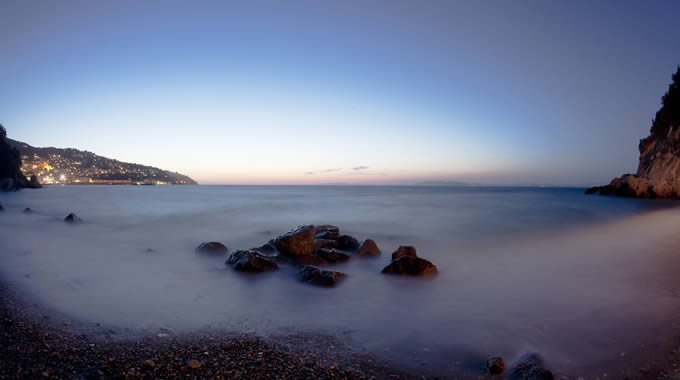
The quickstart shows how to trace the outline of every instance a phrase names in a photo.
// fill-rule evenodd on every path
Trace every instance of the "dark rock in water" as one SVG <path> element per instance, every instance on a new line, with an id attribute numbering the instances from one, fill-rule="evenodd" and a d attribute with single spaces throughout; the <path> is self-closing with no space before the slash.
<path id="1" fill-rule="evenodd" d="M 316 231 L 316 233 L 328 232 L 332 232 L 338 234 L 339 234 L 339 228 L 336 226 L 326 224 L 324 225 L 319 225 L 315 227 Z"/>
<path id="2" fill-rule="evenodd" d="M 105 377 L 104 373 L 97 368 L 95 367 L 88 367 L 75 379 L 78 380 L 103 380 L 106 378 Z"/>
<path id="3" fill-rule="evenodd" d="M 327 249 L 338 248 L 341 246 L 337 240 L 329 239 L 318 239 L 318 237 L 315 241 L 315 250 L 319 251 L 318 250 L 323 248 Z"/>
<path id="4" fill-rule="evenodd" d="M 274 270 L 278 269 L 278 265 L 273 261 L 254 250 L 237 250 L 231 254 L 225 264 L 230 265 L 236 270 L 250 272 L 261 272 Z"/>
<path id="5" fill-rule="evenodd" d="M 359 249 L 359 241 L 355 238 L 351 236 L 347 235 L 340 235 L 336 240 L 338 243 L 338 249 L 346 251 L 355 252 Z"/>
<path id="6" fill-rule="evenodd" d="M 531 353 L 524 355 L 510 373 L 509 379 L 514 380 L 554 380 L 554 376 L 551 371 L 548 370 L 543 367 L 543 359 L 536 353 Z"/>
<path id="7" fill-rule="evenodd" d="M 305 225 L 278 237 L 274 241 L 274 245 L 281 254 L 294 257 L 301 256 L 312 256 L 316 250 L 315 243 L 315 227 L 312 225 Z"/>
<path id="8" fill-rule="evenodd" d="M 317 251 L 317 255 L 322 258 L 328 262 L 340 262 L 349 260 L 351 257 L 351 253 L 350 253 L 332 248 L 332 249 L 321 248 Z"/>
<path id="9" fill-rule="evenodd" d="M 402 256 L 395 260 L 394 260 L 382 270 L 382 273 L 389 274 L 416 276 L 424 276 L 437 274 L 438 270 L 436 266 L 429 261 L 421 258 L 409 256 Z"/>
<path id="10" fill-rule="evenodd" d="M 372 239 L 367 239 L 360 243 L 358 252 L 359 256 L 376 256 L 381 254 L 381 251 L 376 244 Z"/>
<path id="11" fill-rule="evenodd" d="M 326 270 L 310 265 L 305 265 L 300 269 L 299 276 L 301 281 L 311 284 L 321 286 L 327 286 L 331 287 L 336 285 L 341 280 L 346 277 L 346 274 L 339 272 Z"/>
<path id="12" fill-rule="evenodd" d="M 150 248 L 148 248 L 144 250 L 144 253 L 155 253 L 156 251 L 157 250 Z"/>
<path id="13" fill-rule="evenodd" d="M 65 217 L 64 222 L 72 224 L 79 223 L 81 220 L 78 216 L 73 213 L 70 213 L 69 215 Z"/>
<path id="14" fill-rule="evenodd" d="M 31 188 L 35 189 L 42 188 L 42 186 L 39 181 L 36 175 L 32 175 L 30 179 L 26 185 L 27 188 Z"/>
<path id="15" fill-rule="evenodd" d="M 220 254 L 227 253 L 228 249 L 225 245 L 219 242 L 204 242 L 199 245 L 195 250 L 195 252 L 199 253 Z"/>
<path id="16" fill-rule="evenodd" d="M 491 375 L 502 375 L 505 371 L 506 367 L 504 362 L 502 358 L 498 357 L 491 357 L 493 358 L 489 358 L 486 362 L 486 366 L 488 370 Z"/>
<path id="17" fill-rule="evenodd" d="M 316 236 L 315 234 L 315 239 L 336 239 L 339 237 L 339 233 L 338 232 L 330 231 L 325 231 L 321 232 L 317 232 Z"/>
<path id="18" fill-rule="evenodd" d="M 33 212 L 32 209 L 27 207 L 27 209 L 26 207 L 23 211 L 23 213 L 31 213 Z"/>
<path id="19" fill-rule="evenodd" d="M 600 192 L 601 188 L 601 186 L 594 186 L 596 187 L 587 188 L 589 189 L 585 190 L 584 194 L 596 194 Z"/>
<path id="20" fill-rule="evenodd" d="M 5 210 L 3 205 L 2 204 L 1 202 L 0 205 L 0 211 L 4 211 Z"/>
<path id="21" fill-rule="evenodd" d="M 263 255 L 270 257 L 274 257 L 278 255 L 278 253 L 275 247 L 270 243 L 267 243 L 259 247 L 253 248 L 250 249 L 254 251 L 255 251 Z"/>
<path id="22" fill-rule="evenodd" d="M 392 253 L 392 260 L 395 260 L 401 257 L 406 256 L 413 257 L 417 257 L 416 251 L 415 247 L 411 246 L 400 246 L 396 251 Z"/>

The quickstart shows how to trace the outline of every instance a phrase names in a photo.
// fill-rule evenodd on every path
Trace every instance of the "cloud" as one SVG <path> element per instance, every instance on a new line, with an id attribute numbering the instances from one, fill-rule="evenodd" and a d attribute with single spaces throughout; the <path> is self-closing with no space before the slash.
<path id="1" fill-rule="evenodd" d="M 352 170 L 356 171 L 368 169 L 370 167 L 366 166 L 356 166 L 358 167 L 353 167 Z"/>
<path id="2" fill-rule="evenodd" d="M 309 175 L 322 174 L 340 171 L 344 169 L 340 168 L 329 168 L 331 169 L 327 169 L 318 171 L 311 171 L 305 172 L 305 175 Z"/>

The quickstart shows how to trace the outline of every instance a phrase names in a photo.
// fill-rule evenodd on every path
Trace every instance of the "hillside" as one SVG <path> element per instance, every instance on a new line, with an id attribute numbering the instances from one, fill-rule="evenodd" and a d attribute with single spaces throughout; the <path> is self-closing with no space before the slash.
<path id="1" fill-rule="evenodd" d="M 100 156 L 91 152 L 68 148 L 63 149 L 51 147 L 42 148 L 34 147 L 23 142 L 7 139 L 9 145 L 17 148 L 20 152 L 22 160 L 21 170 L 25 176 L 37 175 L 41 183 L 93 184 L 197 184 L 194 180 L 187 176 L 153 167 L 124 162 Z"/>

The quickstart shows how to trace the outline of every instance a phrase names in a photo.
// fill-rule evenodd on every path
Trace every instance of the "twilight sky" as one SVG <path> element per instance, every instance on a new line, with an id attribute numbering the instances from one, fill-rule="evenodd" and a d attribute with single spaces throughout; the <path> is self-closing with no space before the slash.
<path id="1" fill-rule="evenodd" d="M 0 120 L 11 137 L 36 146 L 74 147 L 119 159 L 186 173 L 201 183 L 411 183 L 424 180 L 454 180 L 488 184 L 595 185 L 637 168 L 637 141 L 647 135 L 653 116 L 680 60 L 679 1 L 249 1 L 240 2 L 214 1 L 61 1 L 7 0 L 0 2 Z"/>

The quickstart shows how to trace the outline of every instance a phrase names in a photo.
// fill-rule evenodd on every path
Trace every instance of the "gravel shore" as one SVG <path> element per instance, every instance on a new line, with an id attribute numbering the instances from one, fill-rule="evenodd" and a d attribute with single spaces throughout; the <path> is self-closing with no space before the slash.
<path id="1" fill-rule="evenodd" d="M 354 352 L 331 336 L 319 335 L 291 335 L 275 339 L 264 339 L 251 335 L 205 332 L 186 334 L 175 334 L 169 330 L 162 329 L 133 337 L 128 333 L 96 325 L 91 328 L 78 326 L 55 315 L 46 315 L 35 306 L 28 304 L 7 285 L 0 285 L 1 302 L 0 307 L 0 379 L 185 379 L 252 379 L 259 378 L 286 379 L 347 378 L 370 379 L 402 379 L 421 378 L 388 367 L 369 356 Z"/>

